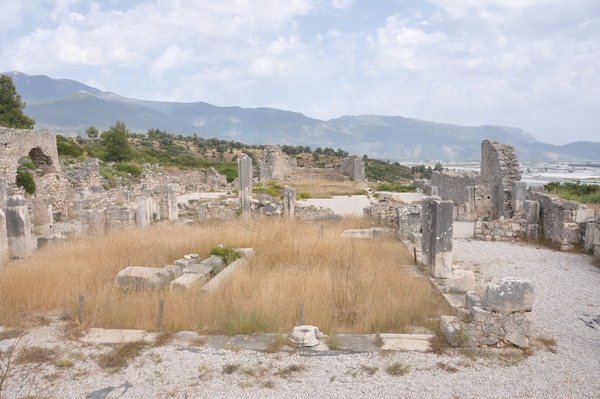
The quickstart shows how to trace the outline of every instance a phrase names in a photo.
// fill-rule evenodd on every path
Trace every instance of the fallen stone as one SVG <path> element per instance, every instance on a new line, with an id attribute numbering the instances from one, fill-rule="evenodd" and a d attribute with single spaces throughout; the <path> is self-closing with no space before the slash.
<path id="1" fill-rule="evenodd" d="M 487 287 L 482 299 L 482 306 L 485 310 L 504 313 L 511 313 L 521 311 L 531 311 L 534 299 L 534 291 L 533 284 L 530 280 L 513 277 L 504 277 L 496 284 L 489 284 Z"/>
<path id="2" fill-rule="evenodd" d="M 370 229 L 349 229 L 351 230 L 346 230 L 342 232 L 341 237 L 351 238 L 358 239 L 372 239 L 373 237 L 373 231 Z"/>
<path id="3" fill-rule="evenodd" d="M 202 275 L 206 274 L 207 275 L 211 273 L 213 269 L 212 266 L 203 264 L 194 264 L 183 268 L 182 273 L 185 274 L 198 274 Z"/>
<path id="4" fill-rule="evenodd" d="M 446 289 L 451 292 L 460 293 L 471 291 L 475 288 L 475 275 L 473 271 L 465 270 L 455 270 L 450 277 L 446 280 Z"/>
<path id="5" fill-rule="evenodd" d="M 208 274 L 184 274 L 171 282 L 170 286 L 171 290 L 186 291 L 190 291 L 194 289 L 198 289 L 205 284 L 208 279 Z"/>
<path id="6" fill-rule="evenodd" d="M 118 273 L 115 279 L 115 287 L 118 288 L 128 290 L 146 290 L 157 291 L 167 285 L 171 280 L 171 276 L 169 272 L 163 268 L 156 268 L 132 266 L 124 269 Z"/>
<path id="7" fill-rule="evenodd" d="M 182 267 L 178 265 L 168 265 L 163 268 L 168 271 L 170 275 L 171 280 L 175 279 L 182 275 L 183 271 L 182 272 Z"/>
<path id="8" fill-rule="evenodd" d="M 201 264 L 209 266 L 214 270 L 215 274 L 216 274 L 222 271 L 225 266 L 226 266 L 225 263 L 221 257 L 216 255 L 212 255 L 212 256 L 206 259 L 199 263 Z"/>

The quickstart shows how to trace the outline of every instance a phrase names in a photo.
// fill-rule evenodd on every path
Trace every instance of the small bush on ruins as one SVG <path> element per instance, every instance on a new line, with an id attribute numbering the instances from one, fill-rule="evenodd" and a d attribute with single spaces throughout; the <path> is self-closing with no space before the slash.
<path id="1" fill-rule="evenodd" d="M 412 185 L 404 185 L 396 183 L 382 183 L 384 184 L 380 184 L 377 188 L 378 191 L 387 191 L 404 193 L 405 192 L 415 192 L 417 187 Z"/>
<path id="2" fill-rule="evenodd" d="M 58 134 L 56 137 L 58 154 L 59 156 L 76 158 L 82 155 L 84 151 L 82 147 L 74 141 L 66 138 Z"/>
<path id="3" fill-rule="evenodd" d="M 34 194 L 36 190 L 36 185 L 32 175 L 28 170 L 21 169 L 17 171 L 16 181 L 16 185 L 23 188 L 28 194 Z"/>
<path id="4" fill-rule="evenodd" d="M 137 165 L 133 164 L 129 164 L 121 163 L 120 164 L 116 164 L 112 167 L 115 171 L 123 173 L 128 174 L 134 177 L 139 177 L 143 171 L 142 168 Z"/>
<path id="5" fill-rule="evenodd" d="M 217 245 L 212 248 L 209 254 L 219 256 L 222 258 L 226 265 L 228 265 L 242 256 L 235 248 L 231 247 L 226 247 L 221 245 Z"/>
<path id="6" fill-rule="evenodd" d="M 581 184 L 580 182 L 574 183 L 565 182 L 567 183 L 552 182 L 545 185 L 544 186 L 547 193 L 557 196 L 566 200 L 571 200 L 586 204 L 600 204 L 600 185 L 595 185 Z"/>

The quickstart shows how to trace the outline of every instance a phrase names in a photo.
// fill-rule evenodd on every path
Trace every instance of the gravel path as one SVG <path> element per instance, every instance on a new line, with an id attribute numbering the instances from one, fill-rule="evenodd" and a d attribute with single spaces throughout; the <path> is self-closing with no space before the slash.
<path id="1" fill-rule="evenodd" d="M 93 347 L 66 339 L 59 330 L 59 323 L 33 330 L 28 334 L 29 345 L 55 347 L 60 356 L 72 359 L 74 364 L 69 368 L 58 368 L 50 364 L 16 366 L 6 397 L 24 397 L 29 392 L 36 397 L 65 398 L 287 398 L 347 398 L 351 397 L 382 398 L 600 398 L 600 325 L 594 325 L 593 319 L 600 316 L 600 269 L 590 264 L 591 258 L 580 254 L 560 253 L 537 245 L 475 241 L 468 238 L 473 225 L 457 223 L 455 227 L 454 254 L 455 263 L 467 267 L 480 267 L 482 281 L 495 281 L 508 275 L 532 279 L 536 288 L 534 336 L 556 339 L 556 354 L 538 347 L 530 357 L 521 360 L 509 357 L 485 356 L 471 358 L 462 354 L 439 355 L 409 352 L 305 357 L 286 353 L 268 354 L 242 350 L 217 350 L 201 348 L 180 348 L 170 345 L 148 349 L 125 369 L 113 374 L 98 369 L 94 357 L 108 347 Z M 398 362 L 410 367 L 408 373 L 402 376 L 391 376 L 385 369 Z M 0 341 L 0 349 L 5 350 L 12 340 Z M 222 372 L 227 365 L 238 369 L 230 374 Z"/>

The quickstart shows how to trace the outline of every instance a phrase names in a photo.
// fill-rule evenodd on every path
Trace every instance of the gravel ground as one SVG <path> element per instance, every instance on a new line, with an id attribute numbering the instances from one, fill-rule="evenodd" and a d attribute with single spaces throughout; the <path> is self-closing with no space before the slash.
<path id="1" fill-rule="evenodd" d="M 26 338 L 29 346 L 54 347 L 59 356 L 73 360 L 72 368 L 60 368 L 50 363 L 19 365 L 13 368 L 5 397 L 84 398 L 283 398 L 344 398 L 353 397 L 376 398 L 408 397 L 415 398 L 600 398 L 600 326 L 592 321 L 600 315 L 600 269 L 590 264 L 591 258 L 584 255 L 558 252 L 532 244 L 475 241 L 468 238 L 473 225 L 457 223 L 455 227 L 454 254 L 455 264 L 479 268 L 481 281 L 495 281 L 507 275 L 528 278 L 535 282 L 536 296 L 533 311 L 535 320 L 534 336 L 556 339 L 556 354 L 538 345 L 531 356 L 524 358 L 501 356 L 469 356 L 455 352 L 445 355 L 409 352 L 304 357 L 297 354 L 278 353 L 270 354 L 241 350 L 217 350 L 202 348 L 183 348 L 170 345 L 147 349 L 127 367 L 114 374 L 98 368 L 95 357 L 110 347 L 92 346 L 65 338 L 59 322 L 30 331 Z M 396 363 L 410 367 L 405 375 L 395 377 L 385 370 Z M 2 340 L 0 347 L 4 352 L 13 340 Z M 229 365 L 237 369 L 230 374 L 224 373 L 223 368 Z"/>

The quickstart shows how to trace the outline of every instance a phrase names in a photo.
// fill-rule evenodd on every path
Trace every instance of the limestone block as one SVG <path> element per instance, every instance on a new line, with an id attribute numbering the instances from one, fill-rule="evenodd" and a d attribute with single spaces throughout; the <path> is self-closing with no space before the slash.
<path id="1" fill-rule="evenodd" d="M 446 341 L 450 346 L 455 347 L 459 346 L 459 343 L 456 338 L 458 338 L 460 334 L 460 324 L 456 316 L 448 316 L 444 315 L 440 317 L 440 329 L 446 340 Z"/>
<path id="2" fill-rule="evenodd" d="M 130 266 L 118 273 L 115 279 L 115 287 L 118 288 L 128 290 L 145 290 L 158 291 L 171 282 L 171 276 L 169 272 L 163 268 L 154 268 L 146 267 Z"/>
<path id="3" fill-rule="evenodd" d="M 507 314 L 520 311 L 531 311 L 534 299 L 534 289 L 533 284 L 530 280 L 513 277 L 504 277 L 496 284 L 488 284 L 484 295 L 482 299 L 482 306 L 485 310 Z"/>
<path id="4" fill-rule="evenodd" d="M 420 244 L 422 239 L 422 233 L 418 233 L 414 232 L 412 233 L 411 234 L 411 242 L 415 244 L 416 245 Z"/>
<path id="5" fill-rule="evenodd" d="M 224 281 L 235 272 L 238 267 L 242 267 L 247 263 L 247 259 L 238 259 L 225 267 L 201 288 L 201 292 L 214 292 L 220 285 Z"/>
<path id="6" fill-rule="evenodd" d="M 183 274 L 183 270 L 181 266 L 175 265 L 168 265 L 163 268 L 169 272 L 171 280 L 175 279 L 182 275 Z"/>
<path id="7" fill-rule="evenodd" d="M 487 320 L 488 320 L 493 316 L 492 312 L 490 312 L 481 308 L 482 307 L 473 306 L 471 309 L 471 320 L 474 322 L 485 324 Z"/>
<path id="8" fill-rule="evenodd" d="M 282 208 L 280 204 L 278 203 L 270 203 L 261 208 L 262 209 L 262 213 L 266 216 L 280 216 L 282 213 Z"/>
<path id="9" fill-rule="evenodd" d="M 349 229 L 351 230 L 346 230 L 342 232 L 341 237 L 351 238 L 358 239 L 372 239 L 373 237 L 373 231 L 370 229 Z"/>
<path id="10" fill-rule="evenodd" d="M 479 307 L 481 306 L 481 298 L 477 295 L 472 292 L 467 292 L 465 298 L 465 308 L 469 310 L 476 306 Z"/>
<path id="11" fill-rule="evenodd" d="M 250 258 L 254 256 L 254 252 L 253 248 L 237 248 L 236 251 L 241 254 L 241 258 Z"/>
<path id="12" fill-rule="evenodd" d="M 266 195 L 262 195 L 259 200 L 260 205 L 265 206 L 271 204 L 275 202 L 272 198 Z"/>
<path id="13" fill-rule="evenodd" d="M 208 279 L 207 274 L 184 274 L 171 282 L 170 287 L 171 290 L 186 291 L 190 291 L 194 289 L 198 289 L 205 284 Z"/>
<path id="14" fill-rule="evenodd" d="M 243 216 L 249 216 L 251 213 L 252 189 L 252 160 L 247 154 L 242 154 L 240 158 L 238 158 L 238 180 L 239 188 L 238 186 L 240 208 Z"/>
<path id="15" fill-rule="evenodd" d="M 431 220 L 428 250 L 428 263 L 430 275 L 435 278 L 446 278 L 452 275 L 452 250 L 453 220 L 452 215 L 453 205 L 452 201 L 433 201 L 430 206 L 431 214 Z"/>
<path id="16" fill-rule="evenodd" d="M 184 268 L 186 267 L 194 264 L 198 262 L 197 261 L 196 259 L 189 259 L 183 258 L 178 260 L 177 260 L 173 263 L 177 266 Z"/>
<path id="17" fill-rule="evenodd" d="M 135 219 L 135 215 L 134 211 L 128 208 L 115 206 L 108 207 L 108 220 L 130 221 Z"/>
<path id="18" fill-rule="evenodd" d="M 467 270 L 455 270 L 450 277 L 446 280 L 446 287 L 448 291 L 455 293 L 461 293 L 470 291 L 475 288 L 475 275 L 473 271 Z"/>
<path id="19" fill-rule="evenodd" d="M 396 211 L 398 219 L 398 233 L 401 238 L 409 238 L 411 233 L 417 233 L 421 231 L 422 207 L 420 206 L 396 206 Z"/>
<path id="20" fill-rule="evenodd" d="M 583 251 L 586 253 L 593 253 L 594 245 L 594 237 L 595 235 L 600 233 L 600 232 L 596 233 L 596 229 L 594 220 L 590 220 L 586 222 L 586 226 Z"/>
<path id="21" fill-rule="evenodd" d="M 215 274 L 220 272 L 226 266 L 225 263 L 221 257 L 216 255 L 212 255 L 212 256 L 202 261 L 201 264 L 209 266 L 215 271 Z"/>
<path id="22" fill-rule="evenodd" d="M 504 341 L 505 341 L 521 348 L 529 348 L 529 338 L 531 335 L 532 318 L 530 312 L 524 313 L 518 312 L 512 314 L 505 318 L 502 327 L 505 332 Z"/>
<path id="23" fill-rule="evenodd" d="M 575 222 L 578 223 L 584 223 L 588 220 L 594 218 L 594 209 L 577 209 L 575 212 Z"/>
<path id="24" fill-rule="evenodd" d="M 6 259 L 9 255 L 8 246 L 8 240 L 6 226 L 6 220 L 4 211 L 0 207 L 0 263 Z"/>
<path id="25" fill-rule="evenodd" d="M 213 268 L 211 266 L 203 264 L 194 264 L 187 266 L 182 269 L 183 274 L 193 274 L 208 275 L 212 272 Z"/>
<path id="26" fill-rule="evenodd" d="M 544 193 L 545 191 L 545 189 L 543 185 L 541 184 L 532 184 L 529 188 L 529 192 L 531 193 L 535 192 Z"/>
<path id="27" fill-rule="evenodd" d="M 394 229 L 382 227 L 374 227 L 370 229 L 372 232 L 373 238 L 384 237 L 394 237 L 396 236 L 396 232 Z"/>
<path id="28" fill-rule="evenodd" d="M 294 346 L 299 347 L 313 347 L 319 344 L 319 339 L 323 337 L 323 335 L 317 327 L 309 325 L 302 325 L 294 327 L 289 337 L 290 342 L 294 344 Z"/>
<path id="29" fill-rule="evenodd" d="M 29 257 L 35 249 L 35 242 L 32 237 L 27 203 L 22 196 L 10 196 L 7 201 L 7 206 L 5 210 L 6 228 L 8 247 L 8 253 L 10 258 L 17 259 L 24 259 Z"/>
<path id="30" fill-rule="evenodd" d="M 295 214 L 296 200 L 296 189 L 292 187 L 286 185 L 284 188 L 284 196 L 283 211 L 284 215 L 293 218 Z"/>

